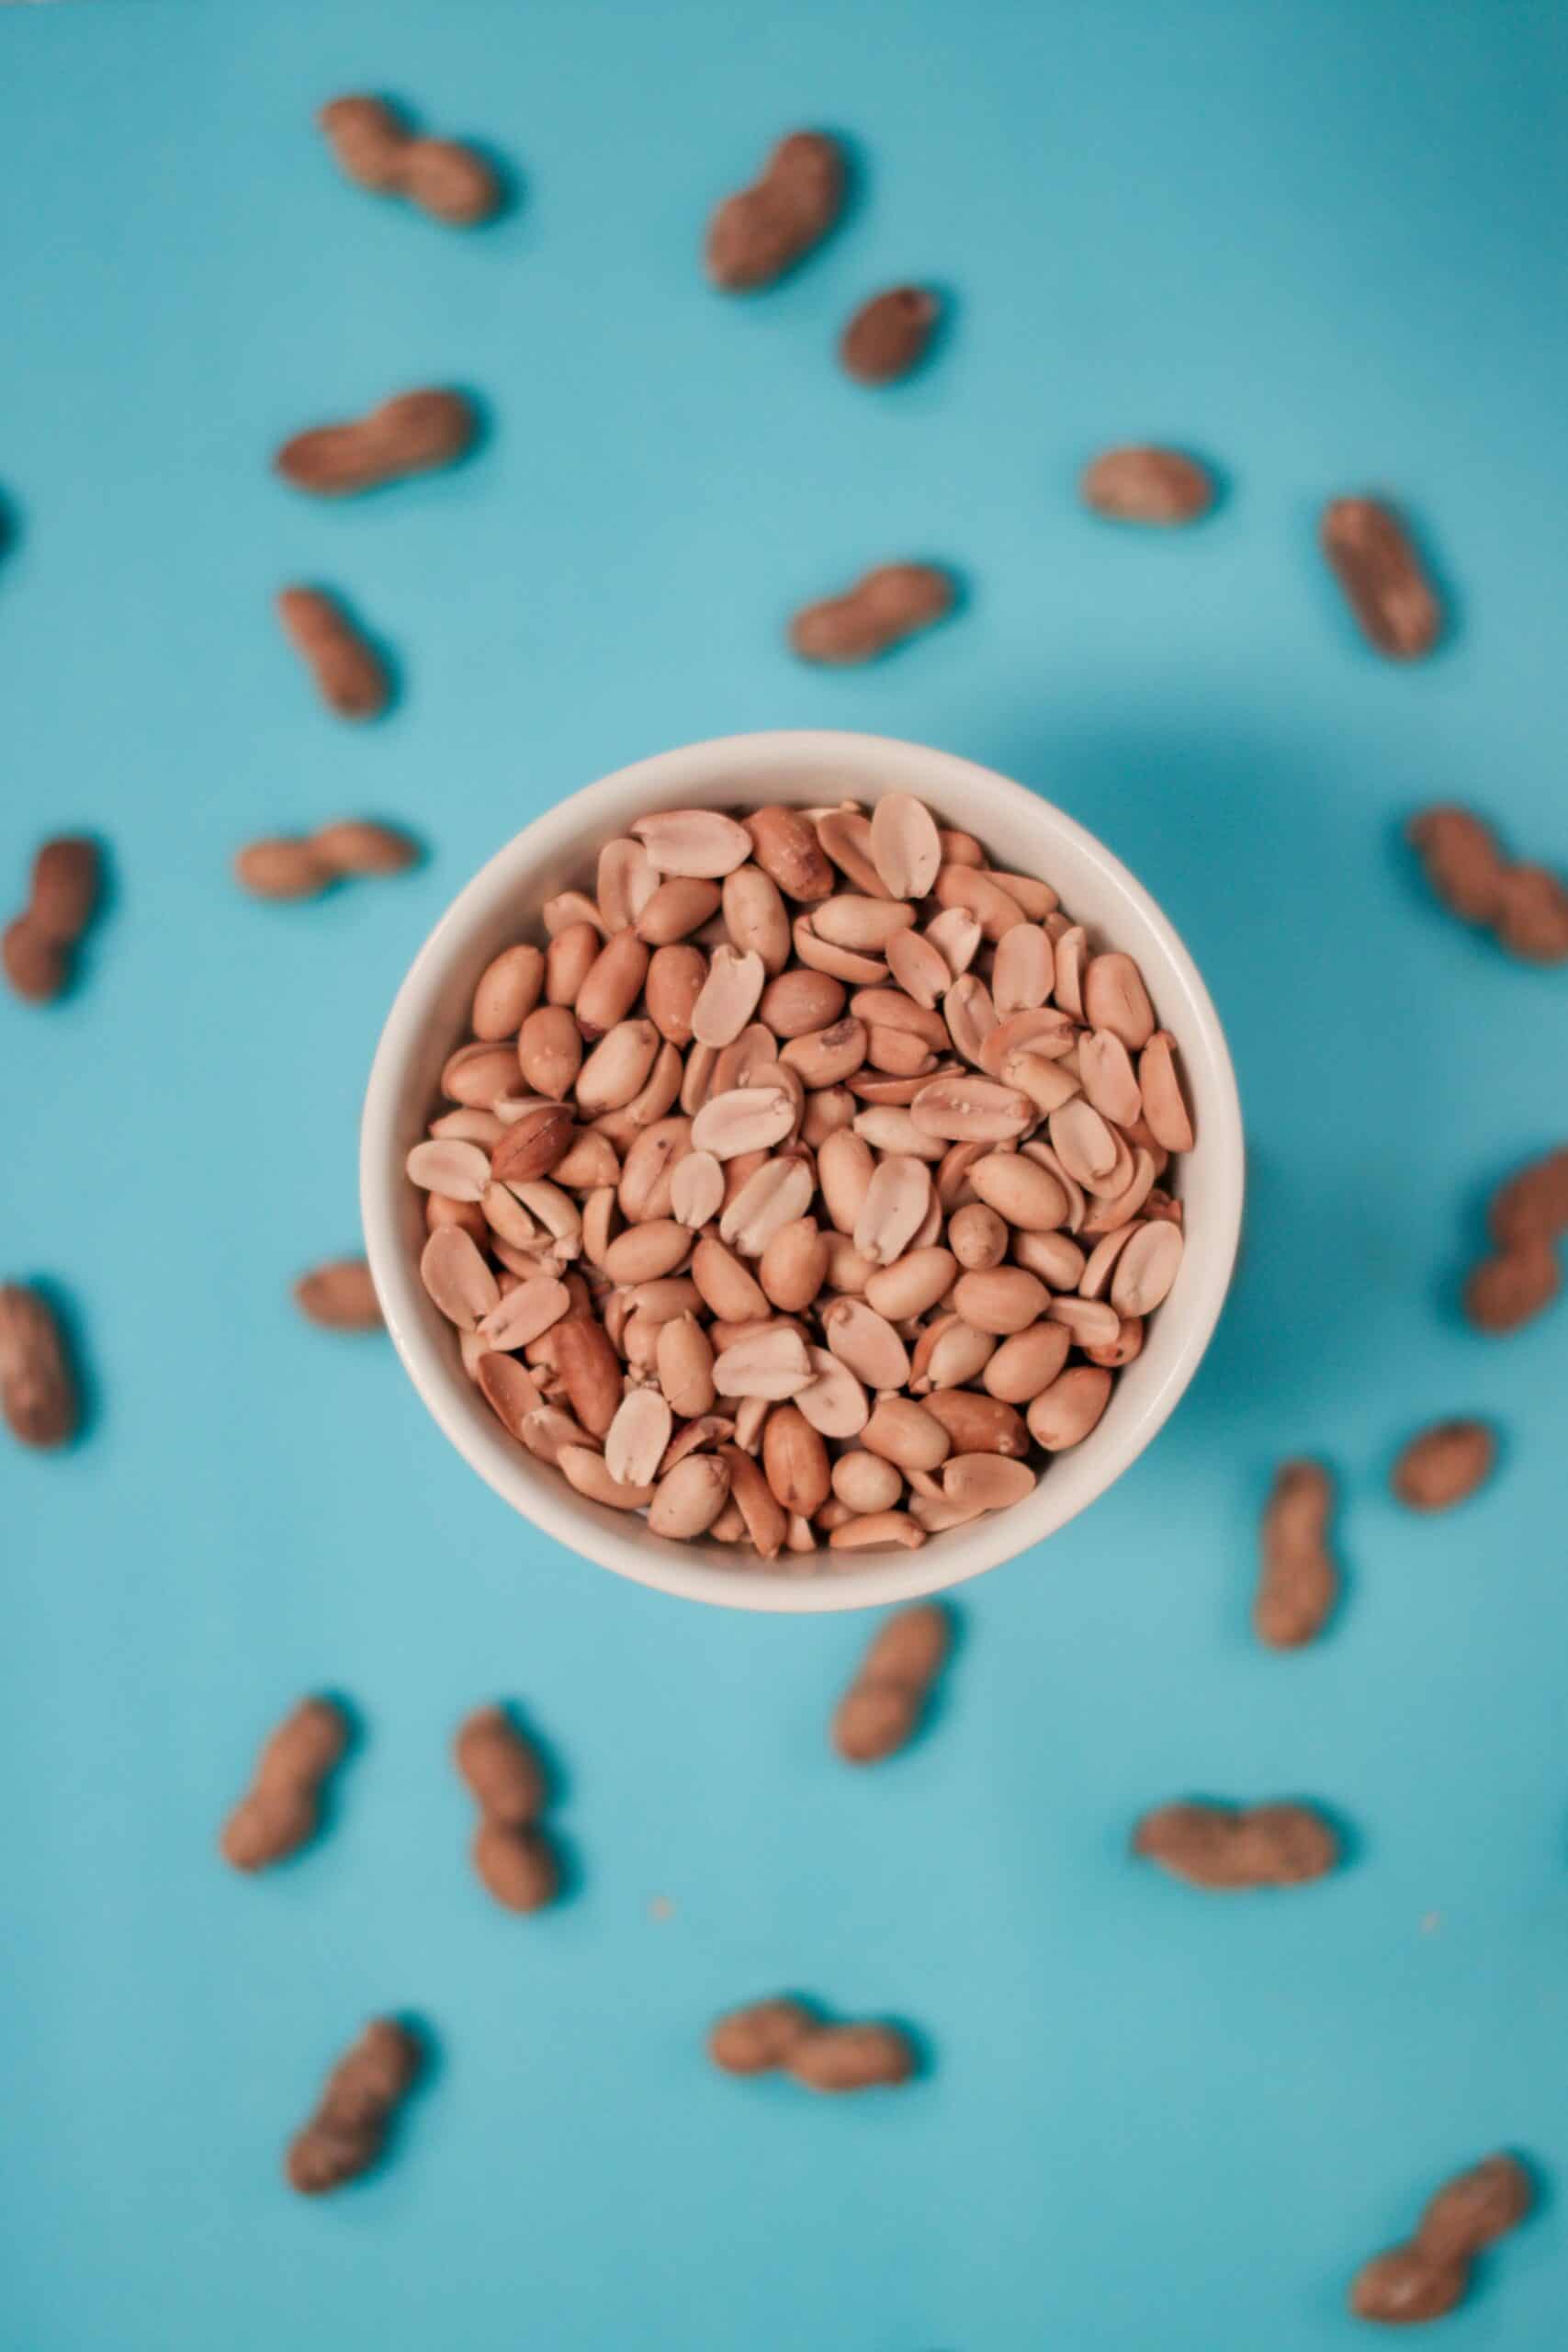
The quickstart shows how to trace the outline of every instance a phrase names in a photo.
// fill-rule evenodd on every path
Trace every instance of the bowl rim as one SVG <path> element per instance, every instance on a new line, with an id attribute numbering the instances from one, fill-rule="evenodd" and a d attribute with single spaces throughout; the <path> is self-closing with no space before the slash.
<path id="1" fill-rule="evenodd" d="M 417 1394 L 457 1453 L 521 1516 L 581 1556 L 649 1589 L 709 1604 L 784 1615 L 839 1611 L 916 1600 L 965 1582 L 1048 1539 L 1100 1498 L 1152 1442 L 1197 1373 L 1226 1299 L 1240 1237 L 1246 1156 L 1238 1090 L 1226 1038 L 1210 994 L 1184 942 L 1148 890 L 1099 838 L 1053 802 L 984 764 L 916 742 L 849 729 L 776 729 L 704 740 L 641 758 L 567 796 L 505 842 L 458 890 L 420 946 L 394 996 L 373 1057 L 360 1123 L 360 1197 L 366 1252 L 389 1332 Z M 399 1227 L 404 1182 L 399 1112 L 407 1062 L 422 1043 L 432 1003 L 502 885 L 526 888 L 526 874 L 585 831 L 624 829 L 629 806 L 680 806 L 679 793 L 700 781 L 693 771 L 742 770 L 793 759 L 905 762 L 962 792 L 966 785 L 1018 803 L 1021 818 L 1068 842 L 1129 904 L 1160 946 L 1183 992 L 1195 1029 L 1181 1040 L 1190 1063 L 1200 1042 L 1211 1081 L 1202 1135 L 1207 1182 L 1215 1188 L 1217 1227 L 1186 1306 L 1179 1348 L 1157 1386 L 1108 1430 L 1095 1484 L 1054 1516 L 1045 1477 L 1029 1500 L 951 1532 L 915 1551 L 877 1555 L 855 1569 L 795 1576 L 705 1565 L 649 1537 L 644 1522 L 594 1507 L 465 1409 L 473 1389 L 454 1355 L 448 1362 L 423 1329 L 423 1289 Z"/>

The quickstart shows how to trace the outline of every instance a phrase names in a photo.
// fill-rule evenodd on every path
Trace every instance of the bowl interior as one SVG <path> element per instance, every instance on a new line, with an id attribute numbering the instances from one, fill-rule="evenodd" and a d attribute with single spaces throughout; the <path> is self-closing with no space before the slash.
<path id="1" fill-rule="evenodd" d="M 836 733 L 784 733 L 719 740 L 658 755 L 573 795 L 513 839 L 460 893 L 415 960 L 393 1006 L 373 1068 L 362 1135 L 362 1204 L 367 1252 L 390 1331 L 413 1381 L 446 1434 L 487 1481 L 530 1521 L 588 1557 L 649 1585 L 721 1605 L 790 1611 L 858 1607 L 913 1598 L 964 1579 L 1032 1545 L 1074 1517 L 1129 1464 L 1167 1418 L 1199 1363 L 1224 1299 L 1240 1227 L 1243 1146 L 1234 1075 L 1217 1016 L 1190 956 L 1154 901 L 1111 854 L 1063 812 L 1009 780 L 953 755 L 879 738 Z M 485 964 L 507 944 L 543 935 L 540 908 L 565 888 L 593 888 L 598 849 L 640 814 L 664 807 L 871 802 L 891 788 L 915 793 L 943 823 L 976 833 L 995 864 L 1043 876 L 1098 946 L 1123 949 L 1139 962 L 1160 1021 L 1177 1038 L 1197 1140 L 1178 1173 L 1188 1241 L 1181 1270 L 1137 1360 L 1121 1373 L 1102 1422 L 1079 1446 L 1053 1459 L 1025 1503 L 931 1539 L 919 1552 L 877 1555 L 817 1555 L 764 1567 L 727 1545 L 665 1543 L 639 1519 L 587 1502 L 502 1431 L 462 1371 L 454 1334 L 423 1290 L 416 1265 L 424 1233 L 421 1202 L 403 1174 L 403 1160 L 437 1103 L 440 1068 L 464 1036 L 473 987 Z"/>

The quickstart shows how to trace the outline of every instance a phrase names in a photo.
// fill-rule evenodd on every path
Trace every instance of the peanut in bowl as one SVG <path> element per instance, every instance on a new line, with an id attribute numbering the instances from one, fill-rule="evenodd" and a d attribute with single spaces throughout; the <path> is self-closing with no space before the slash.
<path id="1" fill-rule="evenodd" d="M 460 894 L 422 950 L 397 996 L 374 1063 L 362 1125 L 362 1206 L 368 1259 L 392 1337 L 426 1406 L 464 1456 L 523 1516 L 589 1558 L 659 1589 L 722 1605 L 797 1611 L 897 1603 L 953 1585 L 1042 1541 L 1101 1494 L 1155 1436 L 1197 1369 L 1225 1298 L 1240 1226 L 1244 1156 L 1235 1079 L 1216 1013 L 1180 939 L 1132 876 L 1074 820 L 1010 781 L 954 756 L 884 739 L 825 731 L 728 738 L 657 755 L 580 792 L 517 835 Z"/>

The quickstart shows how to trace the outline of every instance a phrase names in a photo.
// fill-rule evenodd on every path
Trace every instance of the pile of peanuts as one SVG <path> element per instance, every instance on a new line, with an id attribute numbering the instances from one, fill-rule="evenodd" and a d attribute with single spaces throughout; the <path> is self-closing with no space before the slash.
<path id="1" fill-rule="evenodd" d="M 469 1039 L 449 1057 L 440 1082 L 448 1102 L 407 1162 L 426 1200 L 425 1289 L 459 1333 L 464 1364 L 509 1432 L 593 1502 L 646 1514 L 655 1534 L 748 1546 L 762 1558 L 905 1545 L 1024 1499 L 1046 1460 L 1089 1435 L 1179 1272 L 1182 1207 L 1164 1180 L 1193 1138 L 1173 1055 L 1133 959 L 1092 944 L 1040 878 L 994 870 L 972 836 L 942 829 L 919 800 L 894 792 L 874 806 L 649 814 L 601 851 L 594 898 L 569 890 L 545 907 L 547 944 L 508 947 L 478 981 Z"/>

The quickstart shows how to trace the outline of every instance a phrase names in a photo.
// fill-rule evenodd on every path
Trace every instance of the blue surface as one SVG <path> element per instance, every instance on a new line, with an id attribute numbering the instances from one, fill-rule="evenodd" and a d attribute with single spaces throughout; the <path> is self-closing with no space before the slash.
<path id="1" fill-rule="evenodd" d="M 6 1844 L 0 2338 L 21 2352 L 273 2352 L 276 2346 L 932 2352 L 1314 2352 L 1357 2340 L 1343 2287 L 1450 2167 L 1507 2143 L 1541 2165 L 1545 2211 L 1499 2252 L 1443 2346 L 1542 2352 L 1562 2341 L 1568 2015 L 1562 1312 L 1504 1343 L 1468 1335 L 1451 1304 L 1489 1182 L 1563 1129 L 1564 978 L 1511 967 L 1427 903 L 1396 842 L 1402 816 L 1431 796 L 1477 799 L 1525 855 L 1568 859 L 1562 770 L 1568 17 L 1551 5 L 862 0 L 178 6 L 125 0 L 0 17 L 0 483 L 16 527 L 0 564 L 0 873 L 10 894 L 42 831 L 89 824 L 113 843 L 115 897 L 72 1001 L 42 1014 L 0 1001 L 8 1102 L 4 1271 L 54 1279 L 79 1306 L 98 1410 L 68 1460 L 0 1450 Z M 822 1728 L 865 1626 L 706 1614 L 620 1585 L 520 1526 L 438 1438 L 385 1345 L 313 1333 L 287 1300 L 297 1270 L 355 1242 L 355 1114 L 375 1032 L 412 947 L 476 864 L 551 800 L 638 753 L 733 729 L 818 723 L 906 733 L 989 761 L 1065 802 L 1147 880 L 1193 946 L 1231 1029 L 1253 1143 L 1249 1236 L 1238 1288 L 1202 1375 L 1167 1434 L 1090 1515 L 964 1597 L 964 1642 L 932 1736 L 880 1773 L 835 1767 Z M 518 1697 L 561 1755 L 579 1893 L 533 1923 L 496 1913 L 467 1870 L 468 1806 L 445 1757 L 455 1719 L 492 1692 Z M 1320 1796 L 1356 1825 L 1353 1867 L 1289 1898 L 1205 1902 L 1125 1859 L 1138 1810 L 1190 1791 Z M 787 1984 L 919 2024 L 934 2066 L 907 2096 L 833 2106 L 712 2075 L 699 2047 L 714 2008 Z M 369 84 L 493 141 L 520 168 L 521 205 L 483 234 L 449 234 L 341 184 L 310 123 L 326 96 Z M 864 187 L 844 232 L 785 288 L 743 304 L 706 291 L 694 260 L 707 208 L 796 121 L 852 133 Z M 287 2193 L 278 2149 L 359 2018 L 391 2005 L 426 2019 L 441 2058 L 383 2175 L 325 2206 Z M 474 386 L 494 429 L 461 470 L 341 509 L 310 506 L 267 475 L 284 433 L 431 379 Z M 1458 628 L 1438 660 L 1404 673 L 1360 647 L 1313 548 L 1318 502 L 1368 485 L 1406 501 L 1457 594 Z M 350 1694 L 364 1731 L 322 1845 L 256 1883 L 216 1863 L 214 1826 L 278 1710 L 319 1686 Z M 1284 1660 L 1250 1640 L 1253 1524 L 1274 1458 L 1305 1449 L 1337 1464 L 1350 1592 L 1331 1639 Z M 788 610 L 886 555 L 953 560 L 972 592 L 961 618 L 877 671 L 812 674 L 782 650 Z M 299 910 L 246 903 L 226 879 L 236 843 L 341 811 L 383 811 L 429 838 L 423 871 Z M 398 650 L 402 705 L 361 731 L 321 714 L 269 618 L 271 592 L 299 575 L 342 586 Z M 1212 523 L 1158 541 L 1094 524 L 1074 503 L 1077 466 L 1107 441 L 1154 435 L 1212 453 L 1231 490 Z M 919 381 L 873 396 L 838 376 L 831 342 L 856 300 L 906 274 L 956 289 L 953 331 Z M 1396 1442 L 1446 1411 L 1493 1414 L 1506 1434 L 1495 1487 L 1441 1523 L 1400 1517 L 1384 1483 Z"/>

